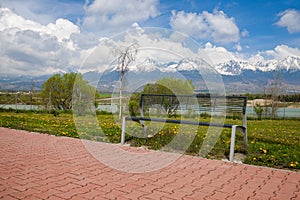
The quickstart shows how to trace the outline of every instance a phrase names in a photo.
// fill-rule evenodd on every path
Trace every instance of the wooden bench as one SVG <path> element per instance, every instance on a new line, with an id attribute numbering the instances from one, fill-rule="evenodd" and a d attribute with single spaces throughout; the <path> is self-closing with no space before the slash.
<path id="1" fill-rule="evenodd" d="M 123 117 L 122 125 L 121 144 L 125 144 L 125 137 L 126 121 L 134 121 L 140 123 L 144 127 L 144 131 L 146 131 L 146 121 L 158 122 L 204 126 L 211 126 L 225 128 L 231 128 L 231 138 L 229 160 L 233 162 L 236 131 L 240 131 L 243 135 L 244 145 L 245 151 L 247 148 L 247 125 L 246 114 L 247 98 L 243 96 L 222 96 L 205 94 L 183 95 L 161 94 L 141 94 L 139 105 L 140 116 L 127 116 Z M 199 116 L 202 112 L 203 115 L 209 114 L 207 116 L 224 114 L 226 115 L 230 114 L 236 118 L 242 118 L 242 122 L 240 125 L 236 124 L 228 124 L 205 122 L 185 120 L 172 119 L 168 117 L 163 118 L 155 117 L 148 117 L 144 115 L 149 115 L 149 109 L 162 109 L 169 115 L 174 115 L 189 112 L 196 112 Z"/>

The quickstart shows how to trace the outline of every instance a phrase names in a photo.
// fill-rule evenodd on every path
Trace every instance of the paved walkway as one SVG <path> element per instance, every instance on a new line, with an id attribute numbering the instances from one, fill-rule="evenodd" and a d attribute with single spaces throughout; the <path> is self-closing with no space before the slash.
<path id="1" fill-rule="evenodd" d="M 88 148 L 81 140 L 15 130 L 0 128 L 0 198 L 5 199 L 120 199 L 167 199 L 198 199 L 206 199 L 210 200 L 217 199 L 255 199 L 259 200 L 272 199 L 300 199 L 300 174 L 288 171 L 231 163 L 188 156 L 180 156 L 168 165 L 156 169 L 143 166 L 138 162 L 138 158 L 142 159 L 148 152 L 137 148 L 121 147 L 123 152 L 133 152 L 140 155 L 131 160 L 131 165 L 127 166 L 129 162 L 121 162 L 124 155 L 109 152 L 111 147 L 120 148 L 120 146 L 101 143 L 93 143 L 93 148 Z M 106 153 L 104 157 L 105 162 L 101 162 L 101 157 L 92 156 L 93 152 L 97 148 Z M 157 156 L 161 160 L 172 156 L 172 154 L 158 152 Z M 144 173 L 131 173 L 136 169 L 146 169 Z M 122 166 L 120 170 L 115 169 Z"/>

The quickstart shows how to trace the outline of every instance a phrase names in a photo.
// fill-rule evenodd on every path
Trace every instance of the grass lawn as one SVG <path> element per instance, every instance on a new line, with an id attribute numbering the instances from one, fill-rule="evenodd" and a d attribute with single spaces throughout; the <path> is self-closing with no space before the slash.
<path id="1" fill-rule="evenodd" d="M 299 171 L 300 167 L 300 119 L 289 120 L 248 120 L 248 145 L 247 156 L 243 163 L 270 167 L 289 169 Z M 30 113 L 0 112 L 0 126 L 50 134 L 78 138 L 82 138 L 116 143 L 120 142 L 120 138 L 121 130 L 119 126 L 113 119 L 111 115 L 97 115 L 98 121 L 89 121 L 82 117 L 84 124 L 81 128 L 79 136 L 71 114 L 59 114 L 57 117 L 52 114 L 40 113 Z M 178 125 L 168 124 L 163 126 L 159 125 L 150 126 L 148 131 L 156 134 L 149 138 L 141 138 L 141 128 L 136 125 L 132 123 L 128 125 L 128 130 L 125 130 L 131 135 L 126 135 L 126 141 L 133 146 L 146 146 L 151 149 L 160 149 L 169 143 L 177 134 L 181 137 L 175 145 L 173 150 L 184 150 L 184 141 L 190 141 L 189 147 L 184 153 L 191 155 L 199 155 L 202 144 L 206 137 L 207 127 L 199 127 L 183 126 L 179 129 Z M 231 129 L 223 129 L 222 133 L 214 146 L 206 157 L 216 159 L 222 159 L 228 157 L 229 151 Z M 235 152 L 244 152 L 243 148 L 242 135 L 237 133 L 237 138 Z M 239 124 L 240 120 L 236 121 L 228 118 L 225 123 Z"/>

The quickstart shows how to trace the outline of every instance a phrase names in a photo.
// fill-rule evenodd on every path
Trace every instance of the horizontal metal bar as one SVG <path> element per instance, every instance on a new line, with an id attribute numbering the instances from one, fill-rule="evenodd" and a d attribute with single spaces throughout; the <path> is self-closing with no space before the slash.
<path id="1" fill-rule="evenodd" d="M 155 118 L 137 117 L 133 117 L 127 116 L 126 115 L 125 120 L 130 120 L 138 122 L 141 121 L 147 121 L 162 122 L 166 123 L 183 124 L 195 125 L 204 126 L 210 126 L 219 127 L 228 128 L 232 128 L 233 124 L 221 124 L 205 122 L 200 122 L 184 120 L 165 119 L 161 118 Z M 239 126 L 239 127 L 244 128 L 243 126 Z"/>
<path id="2" fill-rule="evenodd" d="M 183 95 L 166 94 L 140 94 L 143 96 L 156 96 L 173 97 L 188 97 L 205 98 L 225 98 L 232 99 L 230 98 L 243 99 L 247 99 L 247 97 L 245 96 L 239 96 L 235 95 L 229 96 L 231 95 L 226 96 L 218 95 L 202 94 Z"/>

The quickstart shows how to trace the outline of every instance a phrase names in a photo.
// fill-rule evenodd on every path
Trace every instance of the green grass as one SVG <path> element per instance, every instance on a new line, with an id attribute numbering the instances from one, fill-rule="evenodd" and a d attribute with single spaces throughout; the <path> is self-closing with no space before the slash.
<path id="1" fill-rule="evenodd" d="M 300 170 L 300 120 L 295 119 L 291 120 L 248 120 L 248 147 L 247 152 L 244 151 L 243 146 L 242 135 L 237 133 L 235 152 L 247 153 L 247 156 L 244 162 L 248 164 L 295 170 Z M 61 113 L 57 116 L 45 113 L 30 113 L 0 112 L 0 126 L 50 134 L 60 136 L 64 136 L 117 143 L 120 142 L 121 129 L 111 115 L 107 115 L 97 114 L 97 121 L 91 117 L 77 117 L 77 124 L 83 122 L 77 131 L 72 114 L 68 113 Z M 203 142 L 206 138 L 207 127 L 199 127 L 186 125 L 182 125 L 180 129 L 178 125 L 170 124 L 162 125 L 162 123 L 154 123 L 146 129 L 148 134 L 153 134 L 153 136 L 148 138 L 142 138 L 144 137 L 142 128 L 133 122 L 128 122 L 126 132 L 127 132 L 126 139 L 132 146 L 146 146 L 151 149 L 161 149 L 163 148 L 170 151 L 185 151 L 186 154 L 193 155 L 198 155 Z M 216 159 L 220 159 L 227 158 L 229 153 L 230 139 L 231 129 L 223 129 L 222 133 L 208 155 L 205 157 Z M 239 124 L 240 120 L 227 119 L 225 123 Z M 172 145 L 167 145 L 172 141 Z M 187 144 L 188 148 L 184 148 Z"/>

